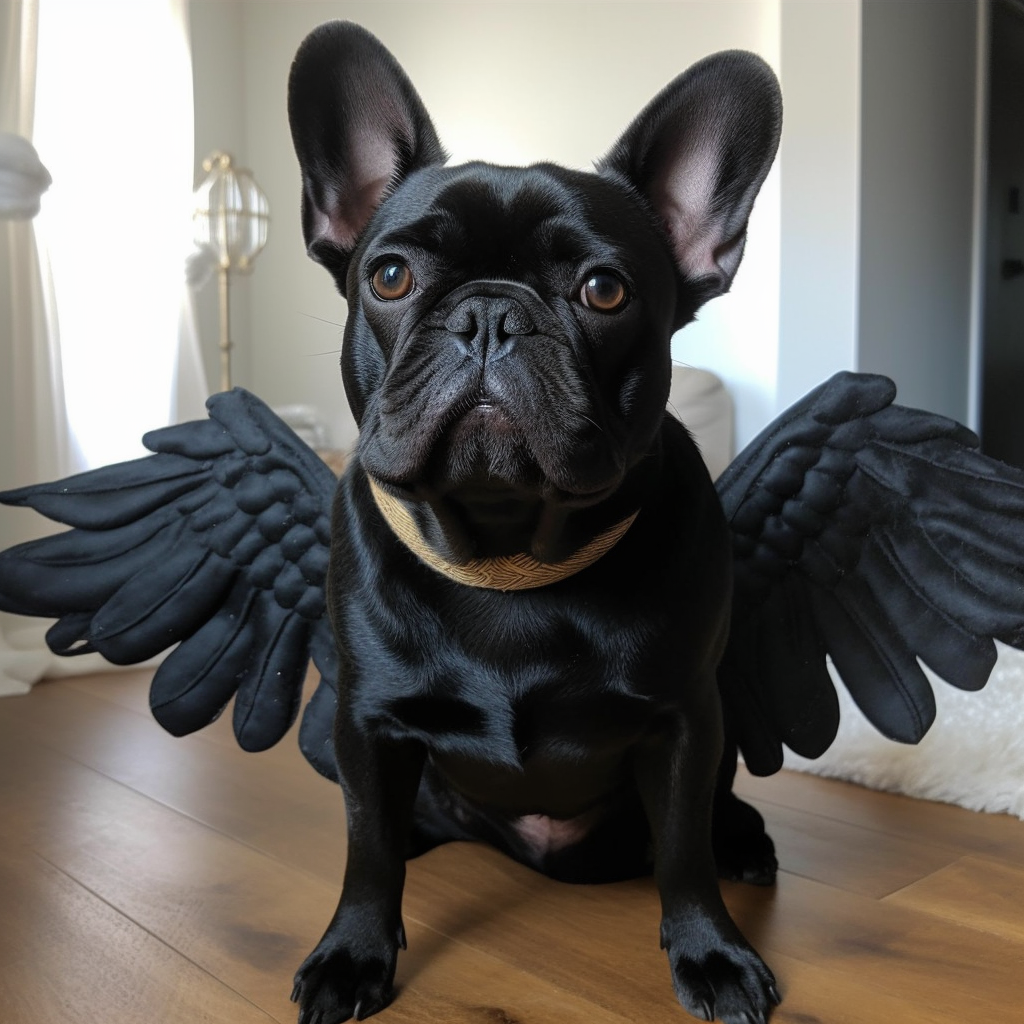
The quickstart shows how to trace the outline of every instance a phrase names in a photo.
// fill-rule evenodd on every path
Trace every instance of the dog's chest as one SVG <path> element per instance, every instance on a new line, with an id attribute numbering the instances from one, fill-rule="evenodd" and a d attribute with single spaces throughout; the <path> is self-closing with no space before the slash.
<path id="1" fill-rule="evenodd" d="M 406 678 L 413 690 L 381 695 L 375 725 L 396 736 L 413 737 L 424 744 L 431 762 L 453 789 L 479 807 L 492 807 L 520 820 L 526 832 L 520 837 L 536 850 L 560 849 L 576 832 L 549 833 L 551 819 L 569 822 L 622 786 L 627 750 L 650 729 L 657 705 L 651 699 L 616 689 L 609 674 L 588 671 L 587 659 L 521 659 L 518 664 L 467 664 L 456 658 L 448 663 L 442 684 L 435 673 L 425 687 L 426 678 Z"/>
<path id="2" fill-rule="evenodd" d="M 449 618 L 420 627 L 415 645 L 388 643 L 381 638 L 362 654 L 367 660 L 357 682 L 353 710 L 370 727 L 397 736 L 413 736 L 439 755 L 512 768 L 528 762 L 573 761 L 623 749 L 648 729 L 660 705 L 643 683 L 655 670 L 650 656 L 658 647 L 649 628 L 610 628 L 606 620 L 593 628 L 584 618 L 558 614 L 518 615 L 509 601 L 502 614 L 478 616 L 475 622 Z"/>

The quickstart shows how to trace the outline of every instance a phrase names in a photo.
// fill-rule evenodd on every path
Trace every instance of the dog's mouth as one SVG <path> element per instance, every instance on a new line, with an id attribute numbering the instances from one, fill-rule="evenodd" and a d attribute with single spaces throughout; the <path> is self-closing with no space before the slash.
<path id="1" fill-rule="evenodd" d="M 370 475 L 413 500 L 436 500 L 468 487 L 475 495 L 492 489 L 497 493 L 512 490 L 535 499 L 582 507 L 602 499 L 620 483 L 625 469 L 625 454 L 599 421 L 600 414 L 587 397 L 587 387 L 574 372 L 558 387 L 545 378 L 536 358 L 508 356 L 491 373 L 465 362 L 445 367 L 430 366 L 421 379 L 403 375 L 394 388 L 385 390 L 360 434 L 360 459 Z"/>
<path id="2" fill-rule="evenodd" d="M 447 416 L 435 423 L 431 442 L 423 448 L 421 459 L 414 467 L 400 461 L 381 466 L 371 458 L 362 460 L 371 475 L 414 500 L 453 499 L 468 505 L 480 506 L 481 512 L 515 502 L 553 502 L 572 507 L 584 507 L 604 499 L 621 481 L 624 469 L 620 459 L 600 446 L 601 431 L 592 420 L 567 437 L 551 436 L 496 396 L 480 394 L 452 407 Z"/>
<path id="3" fill-rule="evenodd" d="M 471 399 L 466 410 L 455 418 L 448 432 L 448 443 L 452 445 L 458 444 L 460 436 L 470 434 L 476 431 L 484 431 L 495 437 L 518 435 L 520 432 L 512 416 L 499 400 L 485 393 L 481 393 L 476 399 Z"/>
<path id="4" fill-rule="evenodd" d="M 564 530 L 571 513 L 598 506 L 616 491 L 624 475 L 618 465 L 586 479 L 568 467 L 556 462 L 553 470 L 544 466 L 537 454 L 537 442 L 522 425 L 522 417 L 494 395 L 477 395 L 452 409 L 416 473 L 407 475 L 397 472 L 402 463 L 376 464 L 372 458 L 362 457 L 363 466 L 375 480 L 427 518 L 422 521 L 432 546 L 457 563 L 480 557 L 499 557 L 528 551 L 541 562 L 558 562 L 572 553 L 580 540 Z"/>

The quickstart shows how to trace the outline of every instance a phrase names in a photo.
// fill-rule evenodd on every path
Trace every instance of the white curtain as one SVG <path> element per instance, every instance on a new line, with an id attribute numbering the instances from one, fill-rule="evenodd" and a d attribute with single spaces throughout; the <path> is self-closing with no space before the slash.
<path id="1" fill-rule="evenodd" d="M 5 488 L 61 476 L 71 470 L 56 330 L 37 254 L 33 222 L 12 201 L 0 221 L 0 440 L 0 485 Z M 11 176 L 16 139 L 32 140 L 34 113 L 36 40 L 38 12 L 36 0 L 7 0 L 0 8 L 0 132 L 6 133 L 5 164 Z M 40 624 L 3 614 L 0 618 L 0 694 L 23 692 L 45 672 L 50 659 L 42 646 Z M 6 510 L 0 519 L 0 542 L 4 547 L 42 532 L 41 525 L 28 513 Z"/>
<path id="2" fill-rule="evenodd" d="M 144 454 L 139 439 L 146 430 L 202 415 L 207 390 L 185 286 L 185 260 L 190 246 L 190 202 L 194 171 L 191 73 L 186 0 L 1 0 L 0 5 L 0 130 L 31 141 L 54 179 L 35 221 L 0 219 L 0 487 L 7 488 L 57 478 L 79 470 Z M 41 640 L 47 624 L 5 615 L 0 616 L 0 694 L 24 692 L 42 676 L 97 670 L 105 665 L 95 656 L 56 660 Z M 6 547 L 56 529 L 29 511 L 0 509 L 0 546 Z"/>

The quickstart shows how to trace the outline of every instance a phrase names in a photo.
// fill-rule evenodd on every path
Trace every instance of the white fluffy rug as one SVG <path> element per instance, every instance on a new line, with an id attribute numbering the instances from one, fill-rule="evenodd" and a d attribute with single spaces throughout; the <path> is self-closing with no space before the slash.
<path id="1" fill-rule="evenodd" d="M 842 718 L 839 735 L 829 751 L 813 762 L 787 752 L 786 767 L 856 782 L 866 786 L 959 805 L 975 810 L 1006 812 L 1024 819 L 1024 653 L 1001 645 L 998 662 L 984 690 L 974 693 L 961 692 L 928 672 L 936 695 L 937 714 L 935 723 L 919 745 L 908 746 L 887 741 L 874 730 L 853 703 L 844 686 L 838 685 Z"/>

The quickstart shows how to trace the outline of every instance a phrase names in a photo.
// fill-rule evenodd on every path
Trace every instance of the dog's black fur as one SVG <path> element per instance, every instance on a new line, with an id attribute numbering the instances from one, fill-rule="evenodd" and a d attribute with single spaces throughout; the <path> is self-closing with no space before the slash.
<path id="1" fill-rule="evenodd" d="M 741 256 L 749 212 L 774 156 L 782 117 L 777 82 L 758 57 L 732 52 L 707 59 L 673 82 L 642 112 L 592 174 L 546 165 L 512 169 L 477 163 L 448 168 L 430 120 L 400 67 L 376 40 L 358 27 L 334 22 L 307 37 L 292 68 L 288 109 L 303 180 L 303 226 L 310 255 L 329 269 L 348 304 L 343 360 L 344 388 L 361 430 L 357 457 L 341 483 L 335 507 L 329 604 L 341 658 L 336 750 L 348 815 L 348 858 L 341 901 L 326 934 L 296 975 L 302 1024 L 364 1017 L 387 1005 L 402 934 L 401 903 L 406 858 L 450 839 L 483 839 L 550 876 L 579 883 L 619 879 L 653 869 L 662 900 L 661 937 L 681 1004 L 695 1016 L 734 1023 L 766 1020 L 778 998 L 773 976 L 732 922 L 720 897 L 711 837 L 713 801 L 719 864 L 731 874 L 766 879 L 775 867 L 759 816 L 730 794 L 735 748 L 725 756 L 716 671 L 730 623 L 730 540 L 714 488 L 688 432 L 664 411 L 670 383 L 670 337 L 710 298 L 727 290 Z M 462 585 L 429 568 L 398 540 L 373 503 L 367 474 L 404 502 L 431 548 L 453 563 L 526 551 L 542 562 L 562 561 L 603 530 L 640 510 L 626 536 L 592 567 L 551 586 L 508 593 Z"/>

